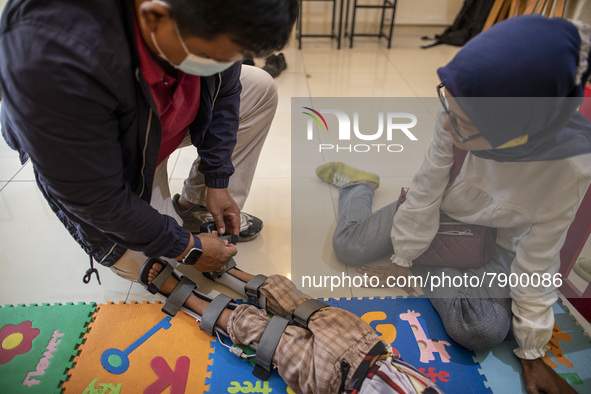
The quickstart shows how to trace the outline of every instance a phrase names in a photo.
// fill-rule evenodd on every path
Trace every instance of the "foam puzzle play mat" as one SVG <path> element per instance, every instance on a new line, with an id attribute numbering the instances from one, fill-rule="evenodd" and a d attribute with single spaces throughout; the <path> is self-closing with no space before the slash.
<path id="1" fill-rule="evenodd" d="M 250 362 L 235 356 L 220 342 L 201 331 L 193 318 L 183 312 L 171 317 L 161 312 L 161 303 L 112 303 L 104 304 L 7 305 L 0 308 L 0 393 L 69 393 L 92 394 L 137 393 L 293 393 L 274 370 L 268 381 L 260 381 L 252 375 L 253 367 Z M 512 351 L 516 346 L 515 342 L 507 341 L 491 351 L 474 353 L 464 349 L 447 336 L 436 312 L 426 298 L 380 299 L 326 299 L 325 303 L 351 311 L 363 319 L 408 362 L 437 384 L 445 393 L 525 393 L 520 378 L 520 364 Z M 570 383 L 578 393 L 591 393 L 591 340 L 559 301 L 554 306 L 556 323 L 545 361 Z"/>

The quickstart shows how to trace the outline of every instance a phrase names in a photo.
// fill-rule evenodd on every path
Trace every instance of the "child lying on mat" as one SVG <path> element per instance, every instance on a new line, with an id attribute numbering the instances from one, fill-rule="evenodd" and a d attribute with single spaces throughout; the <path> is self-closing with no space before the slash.
<path id="1" fill-rule="evenodd" d="M 218 282 L 222 283 L 245 295 L 259 307 L 247 304 L 235 305 L 230 297 L 221 294 L 212 300 L 207 296 L 195 290 L 195 284 L 185 277 L 180 278 L 169 264 L 159 259 L 148 259 L 144 265 L 138 281 L 153 293 L 158 292 L 168 298 L 162 310 L 173 315 L 180 309 L 196 317 L 201 321 L 200 328 L 212 336 L 214 330 L 230 337 L 234 344 L 249 346 L 257 350 L 255 376 L 266 380 L 272 364 L 277 366 L 279 374 L 294 392 L 319 394 L 332 393 L 357 393 L 361 394 L 378 393 L 443 393 L 438 387 L 414 368 L 392 353 L 390 346 L 379 338 L 375 331 L 357 316 L 343 309 L 331 307 L 300 292 L 289 279 L 278 275 L 267 277 L 261 275 L 253 276 L 232 266 L 223 272 L 205 275 Z M 270 319 L 266 313 L 275 315 Z"/>

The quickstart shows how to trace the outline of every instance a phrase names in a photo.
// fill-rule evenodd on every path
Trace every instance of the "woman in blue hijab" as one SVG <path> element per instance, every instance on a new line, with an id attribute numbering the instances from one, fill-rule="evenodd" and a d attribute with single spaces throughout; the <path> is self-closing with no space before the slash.
<path id="1" fill-rule="evenodd" d="M 526 161 L 555 160 L 591 152 L 591 136 L 588 129 L 588 121 L 576 110 L 580 104 L 584 89 L 584 82 L 589 76 L 587 48 L 583 48 L 577 27 L 565 19 L 548 19 L 538 15 L 532 15 L 511 19 L 497 25 L 468 43 L 446 66 L 439 69 L 440 87 L 456 98 L 456 103 L 485 140 L 495 148 L 475 152 L 476 156 L 497 161 Z"/>
<path id="2" fill-rule="evenodd" d="M 338 222 L 333 239 L 335 254 L 348 265 L 362 265 L 384 255 L 392 255 L 390 267 L 363 267 L 358 272 L 379 276 L 387 286 L 386 278 L 416 275 L 486 277 L 491 280 L 479 289 L 446 287 L 422 288 L 441 317 L 447 332 L 456 342 L 472 350 L 490 349 L 503 341 L 511 328 L 518 345 L 515 354 L 521 359 L 527 392 L 567 393 L 575 391 L 543 361 L 554 325 L 552 305 L 556 302 L 560 262 L 559 253 L 580 203 L 591 182 L 591 122 L 578 113 L 585 82 L 590 77 L 591 26 L 558 18 L 549 19 L 541 16 L 519 16 L 497 24 L 469 41 L 447 65 L 437 70 L 441 83 L 437 88 L 441 104 L 433 137 L 420 170 L 414 177 L 404 204 L 396 211 L 395 203 L 371 214 L 371 204 L 377 178 L 339 163 L 326 163 L 316 171 L 320 178 L 335 185 L 333 179 L 350 179 L 351 183 L 340 185 Z M 483 267 L 471 269 L 412 267 L 413 261 L 427 249 L 438 231 L 440 210 L 458 221 L 497 228 L 496 251 L 492 261 Z M 468 152 L 458 175 L 450 181 L 450 170 L 454 162 L 454 146 Z M 494 281 L 501 274 L 531 280 L 515 281 L 504 287 Z M 532 284 L 536 278 L 548 280 Z"/>

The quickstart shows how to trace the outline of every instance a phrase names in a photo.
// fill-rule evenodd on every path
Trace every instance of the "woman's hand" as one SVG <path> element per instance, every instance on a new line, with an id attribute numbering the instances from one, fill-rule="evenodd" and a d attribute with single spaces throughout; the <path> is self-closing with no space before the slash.
<path id="1" fill-rule="evenodd" d="M 379 277 L 379 283 L 378 287 L 392 287 L 398 282 L 407 284 L 402 289 L 406 291 L 409 295 L 418 296 L 418 292 L 411 286 L 409 286 L 410 282 L 409 277 L 413 275 L 408 267 L 400 266 L 396 264 L 392 264 L 387 267 L 361 267 L 357 269 L 357 272 L 371 276 Z M 405 277 L 405 279 L 396 279 L 400 277 Z M 391 278 L 388 284 L 388 278 L 391 277 Z"/>
<path id="2" fill-rule="evenodd" d="M 541 391 L 547 394 L 576 394 L 576 392 L 571 386 L 540 358 L 532 360 L 521 359 L 521 363 L 523 368 L 522 374 L 526 390 L 528 394 L 537 394 Z"/>

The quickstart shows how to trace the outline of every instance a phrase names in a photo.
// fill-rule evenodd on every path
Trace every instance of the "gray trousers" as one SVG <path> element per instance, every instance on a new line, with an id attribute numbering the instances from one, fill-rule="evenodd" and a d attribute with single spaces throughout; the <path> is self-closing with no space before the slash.
<path id="1" fill-rule="evenodd" d="M 502 342 L 506 337 L 511 325 L 511 301 L 508 287 L 491 286 L 483 286 L 475 289 L 451 287 L 423 288 L 425 294 L 439 314 L 448 335 L 458 343 L 471 350 L 482 350 L 489 349 Z M 374 191 L 366 184 L 358 183 L 341 187 L 339 191 L 338 220 L 333 239 L 333 248 L 338 258 L 347 265 L 360 266 L 382 257 L 392 255 L 394 251 L 390 234 L 396 209 L 396 201 L 372 213 L 372 207 Z M 514 253 L 497 246 L 492 261 L 486 265 L 478 268 L 459 268 L 416 266 L 411 268 L 414 275 L 431 276 L 445 274 L 449 276 L 477 276 L 481 278 L 484 273 L 510 273 L 510 265 L 515 257 Z"/>
<path id="2" fill-rule="evenodd" d="M 259 156 L 268 133 L 276 110 L 278 99 L 276 88 L 273 78 L 264 70 L 249 66 L 243 66 L 240 78 L 242 89 L 240 100 L 239 127 L 237 134 L 237 142 L 232 155 L 232 161 L 235 171 L 230 180 L 228 190 L 240 209 L 242 209 L 249 193 Z M 163 214 L 174 217 L 181 226 L 182 221 L 173 208 L 166 159 L 157 167 L 154 177 L 152 195 L 150 205 Z M 206 188 L 203 174 L 198 171 L 199 159 L 195 150 L 196 159 L 184 184 L 182 196 L 192 203 L 205 206 L 205 198 Z M 110 268 L 119 276 L 132 281 L 137 281 L 140 269 L 147 258 L 142 252 L 127 250 L 124 255 Z M 191 144 L 189 135 L 180 146 L 183 147 Z M 165 259 L 175 266 L 177 262 L 173 259 Z"/>

